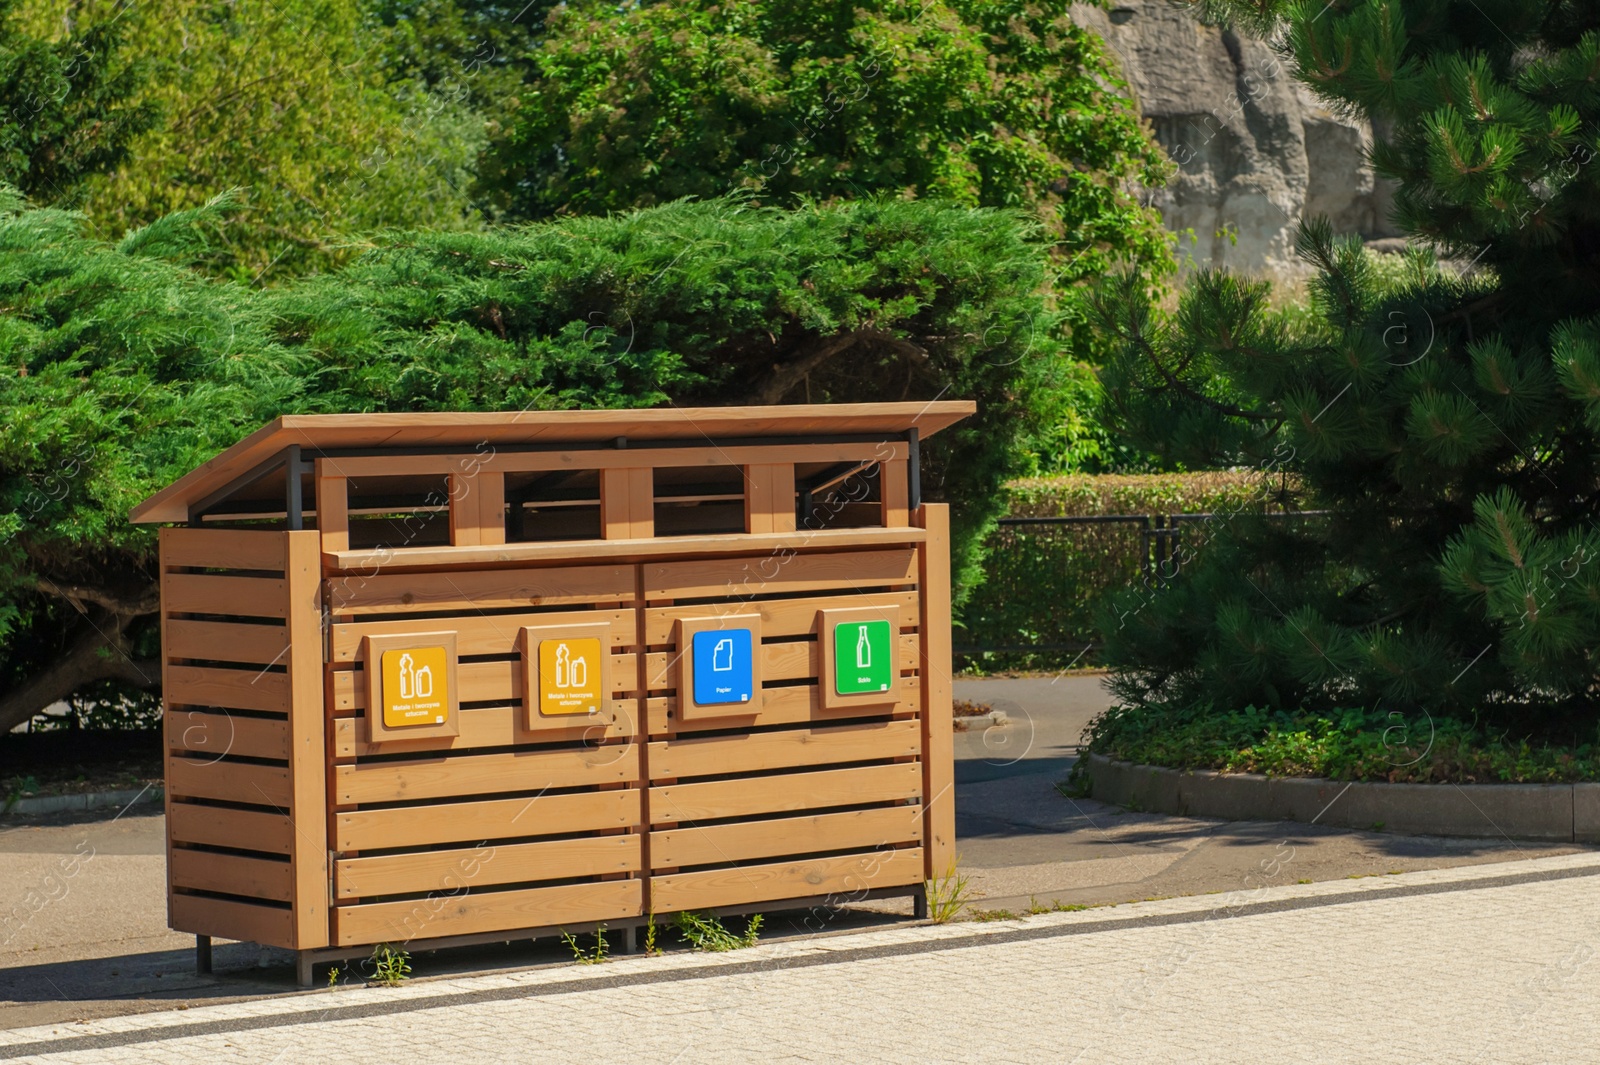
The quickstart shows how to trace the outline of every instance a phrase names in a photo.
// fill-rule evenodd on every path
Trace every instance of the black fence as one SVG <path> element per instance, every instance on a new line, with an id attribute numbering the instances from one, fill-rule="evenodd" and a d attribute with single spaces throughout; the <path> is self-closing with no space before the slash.
<path id="1" fill-rule="evenodd" d="M 1096 623 L 1100 607 L 1111 595 L 1142 582 L 1155 587 L 1175 576 L 1184 557 L 1200 548 L 1204 540 L 1203 524 L 1227 515 L 1200 513 L 1168 515 L 1103 515 L 1056 517 L 1016 517 L 1002 519 L 987 543 L 986 580 L 970 597 L 955 635 L 955 652 L 965 665 L 980 664 L 990 668 L 1057 668 L 1070 664 L 1093 664 L 1101 643 Z M 1297 512 L 1296 517 L 1318 516 L 1324 512 Z"/>

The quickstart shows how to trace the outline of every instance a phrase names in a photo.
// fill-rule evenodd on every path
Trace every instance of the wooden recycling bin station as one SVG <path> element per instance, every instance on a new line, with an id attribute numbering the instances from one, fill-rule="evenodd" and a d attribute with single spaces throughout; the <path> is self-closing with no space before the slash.
<path id="1" fill-rule="evenodd" d="M 159 524 L 169 923 L 197 936 L 197 964 L 209 966 L 211 936 L 295 950 L 303 985 L 314 962 L 363 955 L 382 942 L 418 949 L 606 928 L 626 951 L 649 915 L 832 907 L 874 896 L 911 895 L 925 913 L 925 883 L 946 873 L 954 857 L 948 506 L 921 501 L 919 442 L 974 412 L 966 402 L 593 411 L 282 416 L 139 505 L 130 520 Z"/>

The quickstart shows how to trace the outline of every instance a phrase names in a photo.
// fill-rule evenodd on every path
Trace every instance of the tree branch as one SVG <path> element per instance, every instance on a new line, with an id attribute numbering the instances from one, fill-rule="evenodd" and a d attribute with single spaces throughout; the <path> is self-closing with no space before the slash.
<path id="1" fill-rule="evenodd" d="M 108 589 L 83 585 L 60 583 L 45 577 L 35 577 L 33 583 L 35 588 L 42 593 L 66 599 L 83 612 L 85 603 L 92 603 L 115 615 L 120 621 L 154 613 L 159 609 L 159 587 L 151 583 L 134 596 L 129 597 Z"/>
<path id="2" fill-rule="evenodd" d="M 0 698 L 0 734 L 5 733 L 90 683 L 101 680 L 119 680 L 146 690 L 156 690 L 160 687 L 161 669 L 157 661 L 135 661 L 127 655 L 121 641 L 120 629 L 115 630 L 112 640 L 108 641 L 94 625 L 84 627 L 64 652 L 41 671 L 31 676 Z"/>
<path id="3" fill-rule="evenodd" d="M 882 345 L 907 358 L 926 360 L 928 355 L 925 349 L 909 341 L 878 329 L 867 327 L 830 338 L 810 352 L 787 362 L 774 365 L 768 377 L 758 385 L 745 402 L 754 405 L 770 405 L 780 403 L 784 396 L 815 370 L 841 353 L 863 342 L 869 342 Z"/>

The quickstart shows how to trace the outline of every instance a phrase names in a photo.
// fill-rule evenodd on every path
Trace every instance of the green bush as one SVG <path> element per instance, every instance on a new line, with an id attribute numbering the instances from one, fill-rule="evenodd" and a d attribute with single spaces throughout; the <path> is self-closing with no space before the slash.
<path id="1" fill-rule="evenodd" d="M 1147 705 L 1118 705 L 1096 719 L 1087 730 L 1088 752 L 1124 761 L 1177 768 L 1256 773 L 1270 776 L 1420 783 L 1560 783 L 1600 779 L 1600 748 L 1591 736 L 1517 737 L 1496 733 L 1470 721 L 1378 709 L 1337 709 L 1322 713 L 1253 707 L 1223 712 L 1209 706 Z"/>
<path id="2" fill-rule="evenodd" d="M 957 646 L 971 648 L 1017 648 L 1041 645 L 1058 649 L 968 655 L 965 665 L 974 668 L 1044 668 L 1093 663 L 1095 653 L 1084 648 L 1100 642 L 1100 614 L 1110 596 L 1145 580 L 1146 543 L 1139 523 L 1116 523 L 998 527 L 985 542 L 984 582 L 975 589 L 963 611 Z M 1195 474 L 1068 476 L 1017 480 L 1007 485 L 1010 517 L 1023 517 L 1231 513 L 1263 495 L 1270 486 L 1248 472 L 1215 472 Z"/>

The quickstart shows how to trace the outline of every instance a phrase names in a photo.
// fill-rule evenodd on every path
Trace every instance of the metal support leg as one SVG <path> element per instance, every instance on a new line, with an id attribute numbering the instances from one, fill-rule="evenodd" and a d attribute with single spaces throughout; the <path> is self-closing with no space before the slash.
<path id="1" fill-rule="evenodd" d="M 926 920 L 929 916 L 929 907 L 926 889 L 925 887 L 916 890 L 913 894 L 913 919 Z"/>
<path id="2" fill-rule="evenodd" d="M 213 970 L 212 959 L 212 946 L 211 937 L 207 935 L 196 935 L 195 958 L 196 974 L 201 975 L 211 974 Z"/>
<path id="3" fill-rule="evenodd" d="M 629 925 L 621 929 L 621 937 L 618 953 L 625 955 L 631 955 L 637 953 L 638 947 L 637 939 L 639 930 L 637 926 Z"/>
<path id="4" fill-rule="evenodd" d="M 309 988 L 313 986 L 313 961 L 310 953 L 306 951 L 296 951 L 296 973 L 297 985 L 302 988 Z"/>

